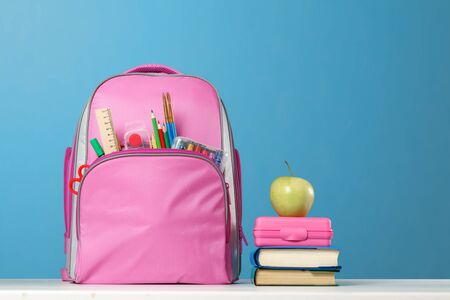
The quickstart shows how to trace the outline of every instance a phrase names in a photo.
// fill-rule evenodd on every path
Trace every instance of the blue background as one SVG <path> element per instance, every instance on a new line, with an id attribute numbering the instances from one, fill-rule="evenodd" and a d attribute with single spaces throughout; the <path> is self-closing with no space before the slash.
<path id="1" fill-rule="evenodd" d="M 0 125 L 2 129 L 0 188 L 0 277 L 57 277 L 63 263 L 63 226 L 62 177 L 64 148 L 71 144 L 76 124 L 84 104 L 97 84 L 107 77 L 143 63 L 163 63 L 187 73 L 205 77 L 216 85 L 227 106 L 242 159 L 244 194 L 244 228 L 250 243 L 253 223 L 257 216 L 274 214 L 269 202 L 268 191 L 271 181 L 278 176 L 288 174 L 282 160 L 289 160 L 298 176 L 305 177 L 314 184 L 317 198 L 310 215 L 332 217 L 335 234 L 334 245 L 341 249 L 342 278 L 450 278 L 450 217 L 450 1 L 219 1 L 3 1 L 0 5 Z M 244 249 L 242 277 L 249 277 L 248 253 L 252 248 Z"/>

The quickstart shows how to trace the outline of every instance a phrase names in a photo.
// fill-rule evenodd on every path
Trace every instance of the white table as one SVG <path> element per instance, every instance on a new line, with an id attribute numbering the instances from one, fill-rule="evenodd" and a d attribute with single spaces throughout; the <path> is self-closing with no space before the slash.
<path id="1" fill-rule="evenodd" d="M 181 285 L 81 285 L 65 283 L 55 279 L 36 279 L 32 280 L 0 279 L 0 300 L 29 299 L 29 300 L 38 299 L 46 300 L 59 299 L 94 299 L 99 300 L 106 299 L 110 300 L 119 299 L 131 300 L 138 299 L 174 299 L 178 300 L 191 299 L 211 299 L 215 300 L 228 299 L 232 300 L 243 299 L 247 300 L 256 299 L 274 299 L 278 300 L 287 299 L 303 300 L 314 299 L 375 299 L 379 300 L 390 299 L 450 299 L 450 280 L 338 280 L 339 286 L 333 287 L 255 287 L 247 281 L 243 281 L 238 284 L 219 286 Z"/>

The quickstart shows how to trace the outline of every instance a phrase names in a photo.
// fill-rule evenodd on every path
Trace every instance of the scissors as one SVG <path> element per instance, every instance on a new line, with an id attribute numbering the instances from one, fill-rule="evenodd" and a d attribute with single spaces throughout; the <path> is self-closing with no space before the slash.
<path id="1" fill-rule="evenodd" d="M 71 192 L 75 195 L 78 195 L 78 190 L 77 192 L 74 188 L 74 183 L 76 182 L 81 183 L 82 178 L 84 174 L 83 173 L 84 170 L 90 167 L 89 166 L 88 164 L 82 164 L 78 169 L 78 177 L 72 178 L 69 182 L 69 188 Z"/>

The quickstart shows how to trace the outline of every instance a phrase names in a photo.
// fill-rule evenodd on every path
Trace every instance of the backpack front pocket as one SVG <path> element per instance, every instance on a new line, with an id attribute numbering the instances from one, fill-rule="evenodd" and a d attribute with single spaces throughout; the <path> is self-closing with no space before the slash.
<path id="1" fill-rule="evenodd" d="M 228 203 L 227 186 L 220 171 L 212 161 L 200 155 L 190 152 L 166 150 L 149 150 L 134 152 L 121 152 L 105 157 L 92 164 L 82 179 L 78 200 L 77 223 L 78 247 L 75 273 L 77 282 L 99 283 L 230 283 L 231 279 L 229 263 L 228 224 Z"/>

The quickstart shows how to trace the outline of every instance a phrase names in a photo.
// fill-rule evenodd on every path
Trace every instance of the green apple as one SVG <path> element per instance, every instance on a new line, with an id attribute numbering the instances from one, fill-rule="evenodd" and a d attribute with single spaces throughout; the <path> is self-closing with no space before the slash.
<path id="1" fill-rule="evenodd" d="M 272 206 L 278 215 L 284 217 L 305 217 L 309 212 L 314 201 L 314 190 L 310 182 L 302 178 L 294 176 L 290 167 L 287 161 L 285 161 L 292 176 L 282 176 L 275 179 L 271 185 L 270 190 L 270 197 Z"/>

